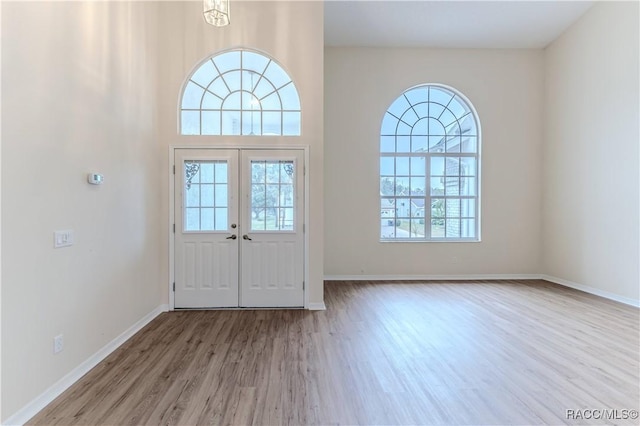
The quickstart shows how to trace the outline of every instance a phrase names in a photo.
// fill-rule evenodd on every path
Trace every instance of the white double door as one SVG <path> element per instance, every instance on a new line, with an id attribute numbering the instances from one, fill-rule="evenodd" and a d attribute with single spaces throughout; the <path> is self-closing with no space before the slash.
<path id="1" fill-rule="evenodd" d="M 175 239 L 174 243 L 175 308 L 272 307 L 302 307 L 304 303 L 304 240 L 303 236 L 304 204 L 304 156 L 301 150 L 175 149 Z"/>

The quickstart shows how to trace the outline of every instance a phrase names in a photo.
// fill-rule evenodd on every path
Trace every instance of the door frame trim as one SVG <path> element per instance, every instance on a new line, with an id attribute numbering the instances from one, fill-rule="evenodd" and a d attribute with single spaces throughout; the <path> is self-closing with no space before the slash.
<path id="1" fill-rule="evenodd" d="M 309 145 L 250 144 L 242 144 L 223 143 L 212 145 L 201 145 L 191 144 L 187 145 L 169 144 L 168 166 L 169 194 L 169 211 L 167 227 L 168 233 L 168 248 L 169 280 L 167 284 L 169 311 L 175 310 L 175 294 L 173 290 L 173 284 L 175 280 L 175 242 L 173 228 L 175 221 L 175 176 L 172 169 L 175 164 L 175 150 L 180 149 L 191 149 L 198 150 L 215 149 L 257 150 L 298 150 L 303 151 L 304 165 L 304 212 L 303 237 L 304 255 L 303 259 L 304 299 L 304 309 L 309 309 L 309 293 L 308 289 L 309 281 L 309 244 L 307 224 L 309 223 L 309 191 L 310 176 L 309 169 L 310 149 Z M 232 308 L 251 310 L 257 308 Z"/>

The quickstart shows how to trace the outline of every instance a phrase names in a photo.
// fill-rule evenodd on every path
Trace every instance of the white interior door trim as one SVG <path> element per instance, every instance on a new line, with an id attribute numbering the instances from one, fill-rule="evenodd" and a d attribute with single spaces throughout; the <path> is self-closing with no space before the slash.
<path id="1" fill-rule="evenodd" d="M 309 166 L 310 154 L 310 147 L 306 145 L 295 144 L 289 145 L 238 144 L 228 143 L 221 143 L 214 145 L 206 145 L 196 144 L 184 145 L 172 144 L 169 146 L 168 159 L 168 172 L 169 194 L 168 207 L 169 211 L 167 227 L 168 233 L 168 251 L 169 279 L 167 285 L 169 305 L 169 310 L 175 310 L 175 295 L 174 291 L 175 273 L 175 246 L 173 228 L 175 221 L 175 213 L 174 209 L 175 201 L 175 182 L 173 168 L 175 164 L 175 151 L 178 149 L 227 149 L 250 150 L 302 150 L 304 154 L 304 214 L 305 231 L 303 234 L 304 256 L 304 279 L 305 283 L 304 300 L 304 309 L 309 309 L 309 250 L 310 246 L 309 241 L 309 231 L 308 227 L 309 221 L 310 168 Z"/>

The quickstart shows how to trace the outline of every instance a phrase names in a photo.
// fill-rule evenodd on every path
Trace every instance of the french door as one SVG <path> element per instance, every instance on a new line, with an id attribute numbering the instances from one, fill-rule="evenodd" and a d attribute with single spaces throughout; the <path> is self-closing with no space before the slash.
<path id="1" fill-rule="evenodd" d="M 304 239 L 303 235 L 304 203 L 304 163 L 303 150 L 179 149 L 175 149 L 175 190 L 174 203 L 175 231 L 174 238 L 175 308 L 274 307 L 302 307 L 304 303 Z"/>

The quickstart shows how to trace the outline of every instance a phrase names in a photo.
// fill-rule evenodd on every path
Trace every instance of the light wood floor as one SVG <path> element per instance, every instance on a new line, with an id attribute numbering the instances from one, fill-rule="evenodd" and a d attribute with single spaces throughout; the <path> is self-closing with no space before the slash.
<path id="1" fill-rule="evenodd" d="M 258 425 L 309 424 L 578 424 L 638 424 L 638 420 L 566 419 L 566 409 L 618 409 L 614 416 L 623 417 L 622 409 L 639 409 L 639 310 L 542 281 L 478 281 L 466 283 L 409 283 L 327 282 L 325 289 L 327 311 L 196 311 L 163 313 L 29 422 L 34 425 L 55 424 L 254 424 Z"/>

